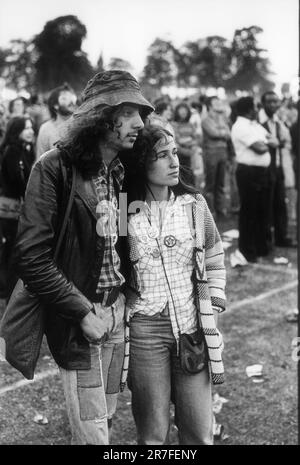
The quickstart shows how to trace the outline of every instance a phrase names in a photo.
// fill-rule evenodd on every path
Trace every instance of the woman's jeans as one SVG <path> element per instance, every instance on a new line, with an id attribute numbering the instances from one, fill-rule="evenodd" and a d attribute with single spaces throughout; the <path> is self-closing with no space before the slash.
<path id="1" fill-rule="evenodd" d="M 211 385 L 207 368 L 198 374 L 188 375 L 181 370 L 178 358 L 176 354 L 176 342 L 173 334 L 169 316 L 158 313 L 152 317 L 135 314 L 130 321 L 130 353 L 128 386 L 132 392 L 132 408 L 137 430 L 137 438 L 138 444 L 156 445 L 169 444 L 170 400 L 175 404 L 175 421 L 178 431 L 180 445 L 213 445 L 213 422 Z"/>
<path id="2" fill-rule="evenodd" d="M 109 430 L 108 426 L 116 409 L 124 356 L 124 310 L 125 298 L 121 293 L 116 302 L 110 307 L 103 307 L 99 304 L 94 304 L 97 316 L 105 321 L 107 325 L 107 332 L 100 345 L 90 343 L 91 359 L 91 370 L 67 370 L 60 368 L 72 436 L 71 444 L 82 444 L 105 445 L 109 444 Z"/>

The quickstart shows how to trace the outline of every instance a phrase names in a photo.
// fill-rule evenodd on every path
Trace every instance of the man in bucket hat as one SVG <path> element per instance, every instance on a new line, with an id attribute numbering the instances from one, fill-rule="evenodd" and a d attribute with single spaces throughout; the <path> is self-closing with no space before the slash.
<path id="1" fill-rule="evenodd" d="M 130 151 L 147 115 L 153 111 L 153 106 L 142 96 L 137 80 L 128 72 L 113 70 L 96 74 L 88 83 L 83 93 L 82 103 L 68 121 L 64 133 L 57 147 L 43 154 L 34 167 L 29 181 L 22 213 L 20 219 L 15 254 L 15 263 L 19 274 L 31 292 L 39 296 L 46 306 L 46 334 L 50 350 L 60 370 L 66 401 L 72 436 L 72 444 L 109 444 L 109 428 L 116 406 L 124 354 L 124 296 L 121 291 L 124 279 L 120 269 L 120 259 L 118 251 L 118 194 L 122 187 L 124 175 L 124 168 L 118 156 L 123 150 Z M 53 261 L 53 254 L 70 192 L 72 165 L 76 168 L 75 195 L 67 228 L 57 261 Z"/>

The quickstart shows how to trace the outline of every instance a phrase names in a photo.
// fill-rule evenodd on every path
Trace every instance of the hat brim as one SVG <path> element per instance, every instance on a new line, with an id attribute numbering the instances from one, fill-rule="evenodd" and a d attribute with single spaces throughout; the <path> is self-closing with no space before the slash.
<path id="1" fill-rule="evenodd" d="M 154 109 L 150 102 L 144 98 L 140 92 L 135 90 L 121 90 L 117 91 L 115 90 L 110 92 L 106 92 L 98 95 L 82 103 L 76 110 L 76 115 L 88 112 L 93 109 L 101 105 L 109 106 L 112 107 L 127 103 L 130 104 L 134 104 L 142 107 L 146 109 L 151 113 Z"/>

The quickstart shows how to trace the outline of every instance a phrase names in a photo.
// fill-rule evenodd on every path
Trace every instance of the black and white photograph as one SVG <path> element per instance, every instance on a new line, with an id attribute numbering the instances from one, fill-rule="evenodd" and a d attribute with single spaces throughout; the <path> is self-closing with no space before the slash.
<path id="1" fill-rule="evenodd" d="M 298 445 L 298 366 L 300 357 L 298 256 L 300 239 L 298 190 L 299 182 L 299 0 L 1 0 L 0 7 L 0 446 L 47 446 L 98 445 L 98 460 L 135 462 L 151 460 L 199 462 L 204 445 L 227 446 Z"/>

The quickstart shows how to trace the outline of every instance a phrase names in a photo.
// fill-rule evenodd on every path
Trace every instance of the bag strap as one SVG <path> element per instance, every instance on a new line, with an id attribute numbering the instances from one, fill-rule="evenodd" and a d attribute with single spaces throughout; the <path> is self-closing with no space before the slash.
<path id="1" fill-rule="evenodd" d="M 68 220 L 69 220 L 70 215 L 75 193 L 76 175 L 76 169 L 74 165 L 72 165 L 72 182 L 70 194 L 62 225 L 59 235 L 57 243 L 55 248 L 54 259 L 55 262 L 57 258 L 59 253 L 59 252 L 63 239 L 66 229 Z"/>
<path id="2" fill-rule="evenodd" d="M 187 215 L 190 229 L 190 231 L 192 235 L 195 233 L 194 226 L 194 221 L 192 209 L 192 205 L 189 203 L 185 205 Z"/>

